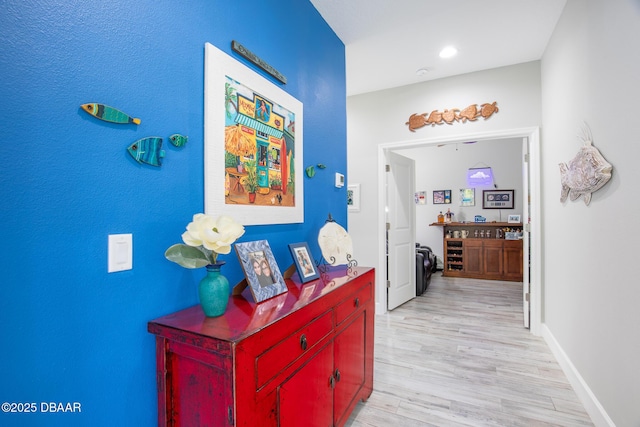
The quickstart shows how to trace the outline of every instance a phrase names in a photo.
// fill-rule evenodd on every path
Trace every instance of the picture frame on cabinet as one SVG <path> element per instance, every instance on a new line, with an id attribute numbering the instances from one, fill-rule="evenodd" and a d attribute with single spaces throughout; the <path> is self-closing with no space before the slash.
<path id="1" fill-rule="evenodd" d="M 254 225 L 300 223 L 304 222 L 303 159 L 303 104 L 285 91 L 236 59 L 209 43 L 205 43 L 204 122 L 204 212 L 231 216 L 243 225 Z"/>
<path id="2" fill-rule="evenodd" d="M 521 221 L 521 216 L 519 215 L 508 215 L 508 223 L 520 223 Z"/>
<path id="3" fill-rule="evenodd" d="M 289 244 L 289 248 L 301 283 L 305 283 L 315 279 L 319 278 L 319 273 L 313 260 L 308 244 L 304 242 Z"/>
<path id="4" fill-rule="evenodd" d="M 237 243 L 234 245 L 236 253 L 244 272 L 246 280 L 256 303 L 261 302 L 281 294 L 288 290 L 270 247 L 266 240 L 260 240 L 256 241 Z"/>
<path id="5" fill-rule="evenodd" d="M 450 204 L 451 202 L 451 190 L 436 190 L 438 191 L 433 191 L 433 204 Z"/>
<path id="6" fill-rule="evenodd" d="M 510 189 L 508 190 L 483 190 L 483 209 L 514 209 L 514 190 Z"/>

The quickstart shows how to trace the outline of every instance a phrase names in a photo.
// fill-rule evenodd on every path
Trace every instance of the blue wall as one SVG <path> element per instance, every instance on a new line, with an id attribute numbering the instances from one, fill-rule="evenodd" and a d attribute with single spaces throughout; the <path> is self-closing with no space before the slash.
<path id="1" fill-rule="evenodd" d="M 194 213 L 203 211 L 203 66 L 205 41 L 231 54 L 230 43 L 235 38 L 287 77 L 288 84 L 280 87 L 304 103 L 304 165 L 323 163 L 329 166 L 311 179 L 305 178 L 305 223 L 248 227 L 241 241 L 268 239 L 281 270 L 291 265 L 287 243 L 307 240 L 316 258 L 320 255 L 315 236 L 330 211 L 340 224 L 346 224 L 345 190 L 333 187 L 333 173 L 346 173 L 346 122 L 344 46 L 308 1 L 292 0 L 179 1 L 152 0 L 97 2 L 38 0 L 2 0 L 0 19 L 0 127 L 2 134 L 0 181 L 1 194 L 0 357 L 0 402 L 35 402 L 40 410 L 41 402 L 79 402 L 83 411 L 78 414 L 17 414 L 0 412 L 0 425 L 95 426 L 152 426 L 157 420 L 154 337 L 146 332 L 147 320 L 196 304 L 196 284 L 205 270 L 186 270 L 164 259 L 164 249 L 176 242 Z M 124 150 L 129 143 L 146 135 L 166 136 L 177 132 L 188 134 L 189 142 L 181 152 L 166 144 L 167 157 L 161 169 L 137 165 Z M 107 235 L 132 232 L 134 244 L 133 270 L 107 274 Z M 141 126 L 118 126 L 94 119 L 78 108 L 85 102 L 103 102 L 143 119 Z M 232 284 L 244 277 L 234 253 L 226 256 L 225 273 Z"/>

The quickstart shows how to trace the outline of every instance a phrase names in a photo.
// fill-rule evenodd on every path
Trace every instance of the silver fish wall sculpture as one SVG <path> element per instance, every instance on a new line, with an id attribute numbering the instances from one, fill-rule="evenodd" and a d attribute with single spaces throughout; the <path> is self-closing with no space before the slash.
<path id="1" fill-rule="evenodd" d="M 588 125 L 584 123 L 582 129 L 582 133 L 577 138 L 582 141 L 583 145 L 577 155 L 568 163 L 559 163 L 561 175 L 561 194 L 560 201 L 564 203 L 568 196 L 572 202 L 583 196 L 585 204 L 588 206 L 591 200 L 592 193 L 603 187 L 611 179 L 612 166 L 593 145 L 593 139 Z"/>

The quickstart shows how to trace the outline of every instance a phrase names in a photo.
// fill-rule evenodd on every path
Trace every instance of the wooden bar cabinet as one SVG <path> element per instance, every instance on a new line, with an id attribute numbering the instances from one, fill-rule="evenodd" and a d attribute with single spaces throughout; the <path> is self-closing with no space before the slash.
<path id="1" fill-rule="evenodd" d="M 159 426 L 258 426 L 262 427 L 291 426 L 342 426 L 359 401 L 368 399 L 373 387 L 374 295 L 375 271 L 371 268 L 358 267 L 348 270 L 344 267 L 333 267 L 317 280 L 303 284 L 296 282 L 297 274 L 286 280 L 288 292 L 259 304 L 254 303 L 248 288 L 240 295 L 231 296 L 225 315 L 214 318 L 205 317 L 199 305 L 148 322 L 148 331 L 156 335 L 156 346 Z"/>
<path id="2" fill-rule="evenodd" d="M 492 223 L 434 223 L 430 225 L 443 227 L 443 239 L 444 265 L 443 276 L 450 277 L 460 277 L 510 281 L 523 281 L 523 244 L 521 239 L 513 240 L 498 238 L 498 231 L 507 228 L 522 231 L 522 223 L 490 222 Z M 451 237 L 456 231 L 461 234 L 464 229 L 468 234 L 466 238 L 458 237 Z"/>

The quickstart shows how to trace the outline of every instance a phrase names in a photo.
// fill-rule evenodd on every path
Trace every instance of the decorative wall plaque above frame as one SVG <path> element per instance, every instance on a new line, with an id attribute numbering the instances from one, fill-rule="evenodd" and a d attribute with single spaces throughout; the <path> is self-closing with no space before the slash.
<path id="1" fill-rule="evenodd" d="M 303 107 L 301 102 L 243 64 L 210 44 L 205 43 L 205 78 L 204 191 L 205 213 L 211 213 L 229 215 L 244 225 L 299 223 L 304 221 L 303 174 Z"/>
<path id="2" fill-rule="evenodd" d="M 446 109 L 442 112 L 434 110 L 430 113 L 412 114 L 406 124 L 411 132 L 415 132 L 415 130 L 424 126 L 429 125 L 433 126 L 445 123 L 452 124 L 457 121 L 465 122 L 467 121 L 476 121 L 480 116 L 486 120 L 499 110 L 496 102 L 491 103 L 485 103 L 481 105 L 473 104 L 461 110 L 457 108 L 450 109 Z"/>
<path id="3" fill-rule="evenodd" d="M 233 40 L 231 45 L 232 49 L 250 61 L 261 68 L 282 83 L 285 84 L 287 83 L 287 78 L 270 65 L 264 61 L 244 46 L 235 40 Z"/>

